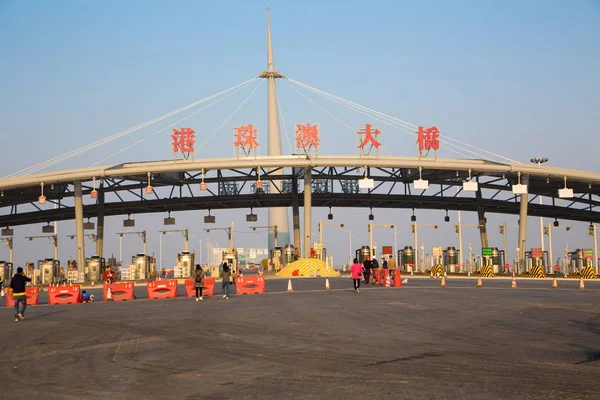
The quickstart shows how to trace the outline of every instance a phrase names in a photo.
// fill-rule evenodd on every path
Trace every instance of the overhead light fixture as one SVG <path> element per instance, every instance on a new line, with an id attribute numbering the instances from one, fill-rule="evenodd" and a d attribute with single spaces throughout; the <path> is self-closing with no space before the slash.
<path id="1" fill-rule="evenodd" d="M 147 172 L 148 184 L 145 190 L 146 192 L 146 194 L 151 194 L 153 193 L 153 189 L 151 185 L 151 173 L 149 172 Z"/>
<path id="2" fill-rule="evenodd" d="M 207 190 L 207 186 L 205 182 L 204 183 L 205 171 L 203 168 L 201 171 L 201 177 L 200 190 Z"/>
<path id="3" fill-rule="evenodd" d="M 478 182 L 474 181 L 472 181 L 472 177 L 471 174 L 472 170 L 470 168 L 468 171 L 468 181 L 465 181 L 463 184 L 463 190 L 466 191 L 477 191 L 478 189 Z"/>
<path id="4" fill-rule="evenodd" d="M 128 219 L 124 220 L 123 221 L 123 227 L 134 227 L 135 225 L 135 220 L 134 220 L 130 218 L 130 214 L 128 214 Z"/>
<path id="5" fill-rule="evenodd" d="M 1 232 L 2 236 L 13 236 L 14 234 L 14 230 L 11 228 L 7 227 L 3 229 L 2 230 Z"/>
<path id="6" fill-rule="evenodd" d="M 428 180 L 423 180 L 422 177 L 422 167 L 419 167 L 419 179 L 413 181 L 413 185 L 414 189 L 423 190 L 427 190 L 429 185 Z"/>
<path id="7" fill-rule="evenodd" d="M 413 213 L 411 217 L 411 222 L 416 222 L 417 220 L 416 215 L 414 213 L 414 208 L 412 209 Z"/>
<path id="8" fill-rule="evenodd" d="M 163 224 L 166 225 L 175 225 L 176 223 L 176 219 L 170 216 L 170 211 L 168 211 L 168 217 L 166 218 L 164 218 Z"/>
<path id="9" fill-rule="evenodd" d="M 262 189 L 263 187 L 263 182 L 261 181 L 260 174 L 260 167 L 257 167 L 257 174 L 256 189 Z"/>
<path id="10" fill-rule="evenodd" d="M 559 222 L 556 217 L 555 220 L 553 224 L 554 227 L 559 227 Z"/>
<path id="11" fill-rule="evenodd" d="M 329 212 L 328 217 L 327 215 L 328 220 L 333 220 L 333 215 L 331 209 L 331 207 L 329 207 Z"/>
<path id="12" fill-rule="evenodd" d="M 45 204 L 46 202 L 46 197 L 44 195 L 44 182 L 42 182 L 40 183 L 41 189 L 41 194 L 38 198 L 39 205 L 40 204 Z"/>
<path id="13" fill-rule="evenodd" d="M 574 195 L 573 190 L 573 189 L 567 187 L 567 178 L 568 177 L 564 176 L 564 181 L 565 187 L 558 190 L 558 194 L 559 198 L 573 198 Z"/>
<path id="14" fill-rule="evenodd" d="M 42 232 L 45 233 L 54 233 L 54 226 L 49 224 L 47 225 L 42 227 Z"/>
<path id="15" fill-rule="evenodd" d="M 210 210 L 209 208 L 208 213 L 209 211 L 209 215 L 205 216 L 204 217 L 204 223 L 215 223 L 216 221 L 216 220 L 215 216 L 210 215 Z"/>
<path id="16" fill-rule="evenodd" d="M 372 206 L 370 209 L 369 220 L 372 221 L 374 220 L 374 216 L 372 212 Z"/>
<path id="17" fill-rule="evenodd" d="M 254 214 L 253 212 L 253 208 L 251 208 L 250 213 L 246 215 L 246 221 L 249 222 L 257 222 L 257 214 Z"/>
<path id="18" fill-rule="evenodd" d="M 369 178 L 368 177 L 368 168 L 369 167 L 365 166 L 365 171 L 364 178 L 359 180 L 359 189 L 372 189 L 374 186 L 374 180 Z"/>
<path id="19" fill-rule="evenodd" d="M 446 210 L 446 215 L 444 219 L 445 222 L 450 222 L 450 218 L 448 214 L 448 210 Z"/>
<path id="20" fill-rule="evenodd" d="M 83 229 L 86 230 L 91 230 L 95 229 L 95 225 L 94 223 L 89 221 L 89 219 L 88 217 L 88 221 L 84 223 L 83 224 Z"/>
<path id="21" fill-rule="evenodd" d="M 512 190 L 513 194 L 526 194 L 528 193 L 528 189 L 527 185 L 525 185 L 521 184 L 521 178 L 520 180 L 521 174 L 521 172 L 518 172 L 518 183 L 514 185 L 512 185 Z"/>
<path id="22" fill-rule="evenodd" d="M 90 193 L 90 197 L 93 199 L 96 199 L 98 197 L 98 193 L 95 187 L 95 177 L 93 177 L 92 180 L 93 189 L 92 190 Z"/>

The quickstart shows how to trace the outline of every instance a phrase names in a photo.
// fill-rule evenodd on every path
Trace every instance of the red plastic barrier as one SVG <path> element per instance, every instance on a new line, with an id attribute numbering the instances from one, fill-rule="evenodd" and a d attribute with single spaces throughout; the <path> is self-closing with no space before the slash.
<path id="1" fill-rule="evenodd" d="M 236 294 L 263 294 L 266 292 L 265 277 L 263 276 L 238 276 L 235 278 L 236 286 Z"/>
<path id="2" fill-rule="evenodd" d="M 64 285 L 62 286 L 52 286 L 48 287 L 49 305 L 70 304 L 81 303 L 82 301 L 81 290 L 80 285 Z"/>
<path id="3" fill-rule="evenodd" d="M 118 283 L 106 284 L 103 285 L 103 295 L 104 301 L 108 301 L 108 289 L 110 288 L 111 292 L 111 296 L 113 301 L 130 301 L 134 300 L 134 282 L 116 282 Z"/>
<path id="4" fill-rule="evenodd" d="M 159 281 L 148 281 L 147 283 L 148 299 L 156 299 L 177 298 L 177 290 L 178 280 L 161 280 Z"/>
<path id="5" fill-rule="evenodd" d="M 214 296 L 215 278 L 210 277 L 204 279 L 203 296 Z M 193 279 L 186 279 L 185 281 L 186 297 L 195 297 L 195 288 Z"/>
<path id="6" fill-rule="evenodd" d="M 36 286 L 27 286 L 26 289 L 26 294 L 27 306 L 33 305 L 37 305 L 39 301 L 39 292 L 40 288 Z M 15 303 L 14 304 L 14 299 L 12 295 L 12 289 L 8 288 L 5 290 L 6 300 L 6 307 L 14 307 Z"/>
<path id="7" fill-rule="evenodd" d="M 395 287 L 400 287 L 402 286 L 402 282 L 401 273 L 400 269 L 394 269 L 393 272 L 393 278 L 391 281 L 392 285 L 390 286 Z"/>
<path id="8" fill-rule="evenodd" d="M 383 286 L 391 286 L 390 275 L 390 270 L 388 269 L 384 269 L 382 270 L 381 271 L 381 275 L 380 284 Z"/>
<path id="9" fill-rule="evenodd" d="M 379 269 L 372 269 L 371 272 L 371 281 L 370 283 L 374 285 L 381 285 L 381 283 L 382 273 L 381 275 L 382 269 L 377 268 Z"/>

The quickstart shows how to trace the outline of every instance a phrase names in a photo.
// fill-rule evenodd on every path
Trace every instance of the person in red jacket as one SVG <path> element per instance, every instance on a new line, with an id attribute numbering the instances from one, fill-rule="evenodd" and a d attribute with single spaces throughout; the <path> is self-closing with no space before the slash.
<path id="1" fill-rule="evenodd" d="M 110 267 L 108 267 L 105 271 L 102 278 L 105 282 L 110 284 L 114 283 L 114 273 Z"/>
<path id="2" fill-rule="evenodd" d="M 353 261 L 353 264 L 350 269 L 352 280 L 353 278 L 354 289 L 356 293 L 359 293 L 360 283 L 362 275 L 363 268 L 361 264 L 357 262 L 359 260 L 355 258 Z"/>

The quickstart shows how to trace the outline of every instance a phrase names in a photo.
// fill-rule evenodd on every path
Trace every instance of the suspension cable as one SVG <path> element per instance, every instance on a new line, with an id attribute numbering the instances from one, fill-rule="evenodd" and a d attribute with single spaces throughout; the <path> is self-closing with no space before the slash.
<path id="1" fill-rule="evenodd" d="M 55 157 L 41 163 L 23 169 L 5 176 L 2 178 L 9 178 L 21 175 L 32 174 L 73 157 L 91 150 L 141 129 L 187 110 L 221 95 L 258 79 L 259 78 L 253 78 L 249 80 L 239 84 L 220 92 L 163 115 L 154 119 L 140 124 L 136 126 L 95 142 Z"/>
<path id="2" fill-rule="evenodd" d="M 172 123 L 167 125 L 159 130 L 143 138 L 120 150 L 90 165 L 92 167 L 97 165 L 115 156 L 116 155 L 128 150 L 152 137 L 153 137 L 167 129 L 189 118 L 222 101 L 231 96 L 250 85 L 253 82 L 249 82 L 245 85 L 240 87 L 215 101 L 200 109 Z"/>
<path id="3" fill-rule="evenodd" d="M 417 126 L 408 122 L 399 119 L 371 109 L 350 101 L 302 83 L 289 78 L 286 79 L 291 82 L 295 83 L 305 88 L 332 100 L 336 100 L 350 107 L 360 108 L 361 109 L 392 121 L 407 128 L 416 128 Z M 487 150 L 480 148 L 445 135 L 443 135 L 443 138 L 440 138 L 441 143 L 446 141 L 446 145 L 453 145 L 445 140 L 452 141 L 471 148 L 514 163 L 520 163 L 517 161 Z M 489 158 L 460 147 L 454 145 L 462 150 L 476 154 L 485 159 L 489 159 Z"/>
<path id="4" fill-rule="evenodd" d="M 240 104 L 223 122 L 215 131 L 211 133 L 207 139 L 195 150 L 194 155 L 204 146 L 205 146 L 210 139 L 224 126 L 224 124 L 228 122 L 237 112 L 252 96 L 257 90 L 261 87 L 265 80 L 261 80 L 261 81 L 253 90 Z"/>

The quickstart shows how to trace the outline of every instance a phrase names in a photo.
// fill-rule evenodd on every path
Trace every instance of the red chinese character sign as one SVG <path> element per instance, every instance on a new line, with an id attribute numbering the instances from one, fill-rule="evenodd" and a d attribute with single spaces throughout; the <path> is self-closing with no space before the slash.
<path id="1" fill-rule="evenodd" d="M 243 156 L 247 157 L 251 155 L 256 156 L 259 145 L 258 140 L 258 130 L 252 123 L 247 125 L 243 125 L 238 127 L 234 127 L 234 154 L 239 157 L 239 156 Z"/>
<path id="2" fill-rule="evenodd" d="M 374 148 L 378 156 L 378 150 L 381 144 L 378 140 L 378 136 L 382 133 L 377 129 L 373 129 L 371 124 L 365 124 L 365 129 L 360 129 L 356 132 L 359 138 L 359 147 L 361 156 L 366 155 L 370 155 Z"/>
<path id="3" fill-rule="evenodd" d="M 439 140 L 439 130 L 434 126 L 429 128 L 425 128 L 419 125 L 419 129 L 417 133 L 417 141 L 419 148 L 419 153 L 422 157 L 424 151 L 426 157 L 429 151 L 429 150 L 433 149 L 437 157 L 437 150 L 439 150 L 440 141 Z"/>
<path id="4" fill-rule="evenodd" d="M 320 138 L 319 136 L 320 128 L 318 124 L 306 123 L 308 124 L 296 124 L 295 134 L 296 140 L 296 147 L 299 153 L 303 152 L 306 154 L 315 154 L 320 146 Z"/>
<path id="5" fill-rule="evenodd" d="M 194 130 L 190 128 L 185 128 L 177 129 L 173 128 L 173 132 L 171 136 L 172 140 L 172 148 L 175 155 L 179 152 L 181 152 L 186 160 L 189 158 L 190 154 L 193 155 L 194 151 L 195 139 L 196 135 Z"/>

